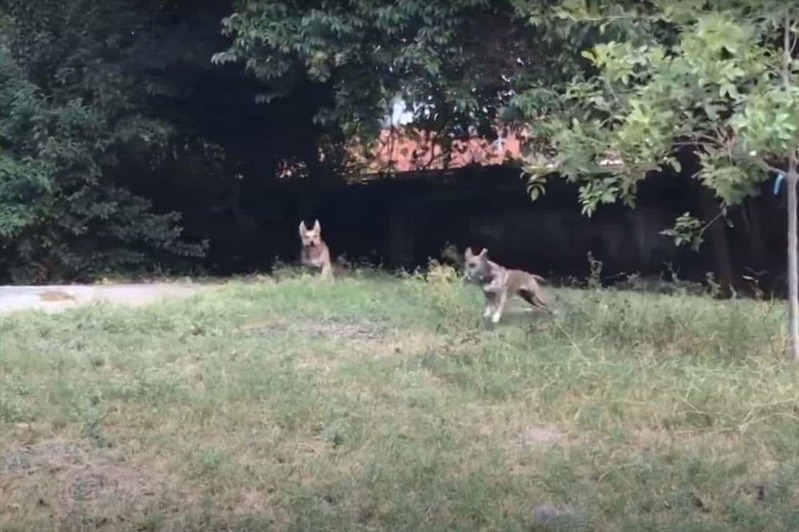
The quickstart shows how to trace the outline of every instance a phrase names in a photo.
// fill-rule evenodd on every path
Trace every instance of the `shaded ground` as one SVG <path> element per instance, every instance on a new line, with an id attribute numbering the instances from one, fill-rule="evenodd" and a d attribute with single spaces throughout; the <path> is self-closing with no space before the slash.
<path id="1" fill-rule="evenodd" d="M 213 285 L 185 283 L 150 283 L 144 284 L 95 285 L 18 286 L 0 286 L 0 314 L 24 310 L 41 310 L 49 312 L 57 312 L 89 303 L 101 301 L 132 306 L 146 305 L 167 297 L 184 297 L 215 288 Z"/>

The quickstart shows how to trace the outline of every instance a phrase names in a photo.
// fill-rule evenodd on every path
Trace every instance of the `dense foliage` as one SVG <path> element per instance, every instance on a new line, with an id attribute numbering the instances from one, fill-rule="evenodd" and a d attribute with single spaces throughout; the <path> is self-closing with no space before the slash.
<path id="1" fill-rule="evenodd" d="M 141 114 L 143 103 L 138 80 L 123 73 L 120 65 L 132 45 L 125 34 L 144 22 L 119 2 L 95 3 L 76 1 L 65 4 L 61 2 L 13 3 L 3 22 L 2 41 L 0 45 L 0 127 L 2 141 L 0 219 L 4 268 L 15 281 L 67 278 L 145 265 L 154 249 L 185 256 L 200 256 L 203 247 L 181 243 L 177 214 L 152 214 L 149 202 L 115 183 L 112 172 L 120 157 L 163 149 L 169 133 L 164 125 Z"/>
<path id="2" fill-rule="evenodd" d="M 373 138 L 393 101 L 398 98 L 410 103 L 415 125 L 426 130 L 458 134 L 471 126 L 488 136 L 497 116 L 508 103 L 518 86 L 545 85 L 569 70 L 556 64 L 561 55 L 556 49 L 561 35 L 535 32 L 518 14 L 513 2 L 481 0 L 321 0 L 305 2 L 293 1 L 243 0 L 237 3 L 236 11 L 224 21 L 225 31 L 234 38 L 233 46 L 215 56 L 217 63 L 240 61 L 262 79 L 273 79 L 295 68 L 303 68 L 312 79 L 333 83 L 336 104 L 322 111 L 317 118 L 337 122 L 349 137 Z M 442 136 L 439 140 L 445 144 L 450 137 Z M 265 97 L 280 96 L 279 91 Z"/>
<path id="3" fill-rule="evenodd" d="M 166 125 L 147 116 L 142 81 L 123 70 L 137 42 L 130 37 L 147 21 L 126 2 L 97 2 L 75 1 L 12 2 L 2 20 L 0 47 L 0 180 L 0 269 L 17 282 L 90 276 L 106 270 L 129 270 L 151 264 L 159 253 L 189 257 L 202 256 L 203 246 L 181 241 L 178 213 L 154 214 L 149 201 L 132 193 L 114 179 L 114 172 L 121 158 L 157 158 L 167 144 L 170 132 Z"/>
<path id="4" fill-rule="evenodd" d="M 787 172 L 788 159 L 799 150 L 799 60 L 789 55 L 797 40 L 799 9 L 775 2 L 734 1 L 709 3 L 690 1 L 657 1 L 625 7 L 617 2 L 594 2 L 590 10 L 579 3 L 570 2 L 556 14 L 563 24 L 594 25 L 608 21 L 646 23 L 650 31 L 632 31 L 623 39 L 611 39 L 583 52 L 594 68 L 592 72 L 572 81 L 560 99 L 558 111 L 539 124 L 539 132 L 551 140 L 557 170 L 571 179 L 583 182 L 581 197 L 586 212 L 591 213 L 598 204 L 622 200 L 633 204 L 636 185 L 648 172 L 669 166 L 681 171 L 675 153 L 679 147 L 690 147 L 699 159 L 700 169 L 696 177 L 727 205 L 737 204 L 758 189 L 757 185 L 777 172 Z M 609 167 L 600 163 L 609 157 L 620 163 Z M 534 173 L 547 173 L 547 169 L 533 167 Z"/>

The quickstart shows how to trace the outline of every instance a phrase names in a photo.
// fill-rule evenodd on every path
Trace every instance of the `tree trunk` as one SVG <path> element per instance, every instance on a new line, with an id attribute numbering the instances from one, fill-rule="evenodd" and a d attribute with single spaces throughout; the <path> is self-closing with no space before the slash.
<path id="1" fill-rule="evenodd" d="M 786 180 L 788 188 L 788 274 L 789 296 L 789 321 L 790 355 L 795 362 L 799 363 L 799 256 L 799 247 L 797 247 L 797 182 L 799 178 L 797 171 L 797 151 L 794 147 L 789 156 Z M 785 19 L 783 31 L 783 82 L 786 92 L 791 86 L 790 71 L 792 46 L 790 36 L 792 22 L 790 9 L 785 14 Z"/>
<path id="2" fill-rule="evenodd" d="M 789 354 L 794 361 L 799 362 L 799 250 L 797 244 L 797 182 L 799 178 L 797 171 L 797 161 L 795 156 L 790 159 L 786 178 L 788 202 L 788 245 L 787 250 L 788 256 L 789 336 Z"/>

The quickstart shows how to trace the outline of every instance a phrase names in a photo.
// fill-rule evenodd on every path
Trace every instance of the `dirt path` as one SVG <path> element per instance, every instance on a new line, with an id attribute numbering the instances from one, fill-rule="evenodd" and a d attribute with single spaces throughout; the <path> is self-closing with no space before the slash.
<path id="1" fill-rule="evenodd" d="M 48 312 L 58 312 L 96 301 L 102 301 L 133 306 L 149 304 L 164 298 L 185 297 L 216 288 L 216 285 L 184 283 L 150 283 L 144 284 L 96 285 L 23 286 L 0 286 L 0 315 L 23 310 L 42 310 Z"/>

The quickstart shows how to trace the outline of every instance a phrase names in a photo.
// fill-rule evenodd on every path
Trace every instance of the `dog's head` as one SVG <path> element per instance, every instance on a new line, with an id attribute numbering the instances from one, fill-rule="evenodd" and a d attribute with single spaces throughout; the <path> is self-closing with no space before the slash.
<path id="1" fill-rule="evenodd" d="M 464 266 L 467 277 L 472 280 L 478 281 L 486 278 L 489 272 L 487 249 L 483 248 L 479 254 L 474 254 L 469 246 L 464 253 Z"/>
<path id="2" fill-rule="evenodd" d="M 306 227 L 305 222 L 301 221 L 299 228 L 299 233 L 303 247 L 315 247 L 321 245 L 321 227 L 318 218 L 310 230 Z"/>

